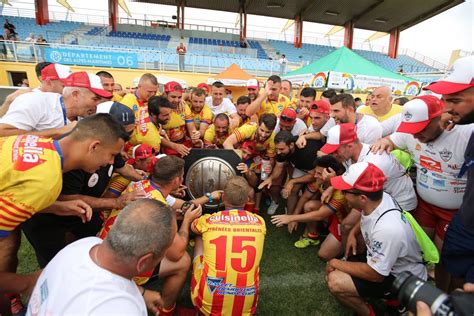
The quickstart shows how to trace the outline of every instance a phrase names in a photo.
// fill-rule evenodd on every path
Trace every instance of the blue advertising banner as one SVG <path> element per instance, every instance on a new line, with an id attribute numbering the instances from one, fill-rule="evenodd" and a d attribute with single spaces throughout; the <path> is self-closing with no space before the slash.
<path id="1" fill-rule="evenodd" d="M 93 66 L 100 67 L 129 68 L 138 68 L 138 58 L 137 53 L 129 52 L 116 52 L 110 51 L 78 49 L 70 47 L 46 47 L 44 54 L 45 60 L 49 62 L 71 65 Z"/>

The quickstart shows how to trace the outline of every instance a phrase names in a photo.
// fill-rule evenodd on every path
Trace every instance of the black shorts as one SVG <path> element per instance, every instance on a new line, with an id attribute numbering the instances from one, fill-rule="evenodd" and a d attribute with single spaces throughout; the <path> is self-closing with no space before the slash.
<path id="1" fill-rule="evenodd" d="M 391 298 L 392 294 L 391 292 L 392 284 L 395 278 L 391 273 L 389 276 L 385 277 L 383 281 L 379 283 L 380 282 L 373 282 L 365 280 L 352 276 L 351 277 L 353 282 L 360 297 L 373 298 Z"/>
<path id="2" fill-rule="evenodd" d="M 390 274 L 381 282 L 373 282 L 362 279 L 352 276 L 351 277 L 357 291 L 360 297 L 369 298 L 392 298 L 392 294 L 391 292 L 392 288 L 392 284 L 396 277 Z M 355 262 L 366 262 L 366 255 L 358 255 L 356 256 L 352 256 L 348 258 L 348 261 Z"/>
<path id="3" fill-rule="evenodd" d="M 474 233 L 466 228 L 463 223 L 460 213 L 456 213 L 448 227 L 445 237 L 441 257 L 441 262 L 448 272 L 457 278 L 463 278 L 467 282 L 474 282 Z"/>

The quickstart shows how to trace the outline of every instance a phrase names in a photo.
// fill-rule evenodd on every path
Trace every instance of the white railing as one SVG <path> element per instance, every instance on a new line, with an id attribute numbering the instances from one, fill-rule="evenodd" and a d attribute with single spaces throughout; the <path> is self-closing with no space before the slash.
<path id="1" fill-rule="evenodd" d="M 157 50 L 149 50 L 131 49 L 78 45 L 69 45 L 53 43 L 46 45 L 37 45 L 26 42 L 19 42 L 3 41 L 7 48 L 7 55 L 5 59 L 0 54 L 0 61 L 10 61 L 36 63 L 42 61 L 53 61 L 50 56 L 47 56 L 47 48 L 64 50 L 69 53 L 75 50 L 86 51 L 89 53 L 106 54 L 107 52 L 119 54 L 123 56 L 136 55 L 137 63 L 132 69 L 156 70 L 161 71 L 179 71 L 178 58 L 176 53 Z M 213 74 L 221 72 L 234 63 L 252 75 L 265 77 L 274 74 L 280 74 L 280 66 L 278 62 L 273 60 L 265 60 L 253 58 L 236 58 L 190 54 L 186 54 L 184 66 L 184 71 L 189 72 L 204 73 Z M 98 66 L 93 64 L 87 66 Z"/>

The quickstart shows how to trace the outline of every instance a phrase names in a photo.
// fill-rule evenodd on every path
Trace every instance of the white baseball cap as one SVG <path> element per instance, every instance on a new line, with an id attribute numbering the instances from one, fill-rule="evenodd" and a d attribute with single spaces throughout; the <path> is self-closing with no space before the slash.
<path id="1" fill-rule="evenodd" d="M 56 64 L 51 64 L 45 67 L 41 70 L 41 80 L 63 80 L 67 78 L 71 73 L 71 70 L 69 66 L 67 66 L 60 64 L 54 63 Z"/>
<path id="2" fill-rule="evenodd" d="M 321 149 L 322 153 L 329 154 L 334 153 L 341 145 L 346 144 L 352 143 L 358 139 L 356 129 L 356 125 L 352 123 L 344 123 L 342 124 L 336 125 L 329 129 L 326 143 Z"/>
<path id="3" fill-rule="evenodd" d="M 343 175 L 334 177 L 330 179 L 331 184 L 335 189 L 340 190 L 345 190 L 356 189 L 365 192 L 375 192 L 379 191 L 383 189 L 386 178 L 381 170 L 377 167 L 371 163 L 365 162 L 360 162 L 352 165 L 347 170 Z"/>
<path id="4" fill-rule="evenodd" d="M 444 107 L 444 102 L 436 97 L 434 96 L 427 95 L 423 96 L 417 97 L 404 104 L 402 112 L 402 121 L 397 130 L 397 132 L 416 134 L 422 131 L 430 123 L 432 119 L 442 115 Z"/>
<path id="5" fill-rule="evenodd" d="M 247 82 L 247 88 L 258 89 L 259 87 L 259 83 L 257 79 L 249 79 Z"/>
<path id="6" fill-rule="evenodd" d="M 434 82 L 424 88 L 425 90 L 429 90 L 433 92 L 438 94 L 442 94 L 446 95 L 455 93 L 460 92 L 474 86 L 474 56 L 468 56 L 458 59 L 454 64 L 452 73 L 446 77 L 436 82 Z"/>
<path id="7" fill-rule="evenodd" d="M 103 89 L 100 79 L 100 77 L 94 74 L 89 73 L 85 72 L 75 72 L 70 75 L 65 79 L 64 84 L 65 86 L 74 87 L 80 87 L 88 89 L 97 95 L 106 98 L 111 98 L 113 94 Z"/>

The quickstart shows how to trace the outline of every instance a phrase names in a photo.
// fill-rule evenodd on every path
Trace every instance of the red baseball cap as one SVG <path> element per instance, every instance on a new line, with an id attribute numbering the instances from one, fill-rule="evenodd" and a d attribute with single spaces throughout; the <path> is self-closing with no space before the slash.
<path id="1" fill-rule="evenodd" d="M 71 70 L 69 66 L 67 66 L 60 64 L 50 64 L 41 70 L 41 80 L 64 80 L 71 74 Z"/>
<path id="2" fill-rule="evenodd" d="M 326 143 L 321 149 L 322 152 L 326 154 L 330 154 L 334 152 L 342 145 L 351 143 L 357 140 L 358 138 L 356 130 L 356 125 L 352 123 L 344 123 L 342 124 L 333 126 L 331 129 L 329 129 Z"/>
<path id="3" fill-rule="evenodd" d="M 386 178 L 382 171 L 372 163 L 364 162 L 360 162 L 354 164 L 350 166 L 346 172 L 341 176 L 337 176 L 330 179 L 331 184 L 335 189 L 340 190 L 345 190 L 356 189 L 365 192 L 375 192 L 379 191 L 383 189 Z"/>
<path id="4" fill-rule="evenodd" d="M 76 72 L 69 75 L 64 81 L 64 86 L 86 88 L 93 92 L 97 95 L 106 98 L 111 98 L 112 94 L 107 91 L 103 89 L 99 76 L 85 72 Z"/>
<path id="5" fill-rule="evenodd" d="M 135 146 L 134 146 L 131 151 L 131 158 L 126 162 L 130 164 L 131 164 L 135 163 L 137 159 L 145 159 L 154 156 L 154 151 L 152 147 L 150 145 L 146 144 L 140 144 Z"/>
<path id="6" fill-rule="evenodd" d="M 248 141 L 243 142 L 241 146 L 241 150 L 245 150 L 247 151 L 253 156 L 258 154 L 258 151 L 257 151 L 255 142 L 247 140 Z"/>
<path id="7" fill-rule="evenodd" d="M 183 92 L 184 90 L 180 83 L 179 83 L 175 81 L 171 81 L 167 83 L 166 83 L 164 88 L 166 93 L 177 91 Z"/>
<path id="8" fill-rule="evenodd" d="M 330 114 L 330 105 L 327 101 L 323 100 L 319 100 L 313 102 L 310 108 L 310 112 L 314 112 L 324 114 Z"/>
<path id="9" fill-rule="evenodd" d="M 288 120 L 295 121 L 297 117 L 297 115 L 296 110 L 290 107 L 288 107 L 284 109 L 283 110 L 281 113 L 280 118 L 283 117 L 285 117 L 284 121 L 290 121 Z"/>
<path id="10" fill-rule="evenodd" d="M 444 108 L 444 102 L 436 97 L 429 95 L 417 97 L 404 104 L 402 111 L 402 121 L 397 130 L 397 132 L 412 134 L 416 134 L 422 131 L 430 123 L 432 119 L 441 116 Z"/>
<path id="11" fill-rule="evenodd" d="M 198 88 L 202 89 L 209 93 L 209 88 L 208 84 L 204 83 L 201 83 L 197 85 L 197 89 Z"/>
<path id="12" fill-rule="evenodd" d="M 433 91 L 432 92 L 445 95 L 460 92 L 474 86 L 474 56 L 466 56 L 468 57 L 459 58 L 453 65 L 453 70 L 451 74 L 444 78 L 436 82 L 435 81 L 422 89 Z"/>

